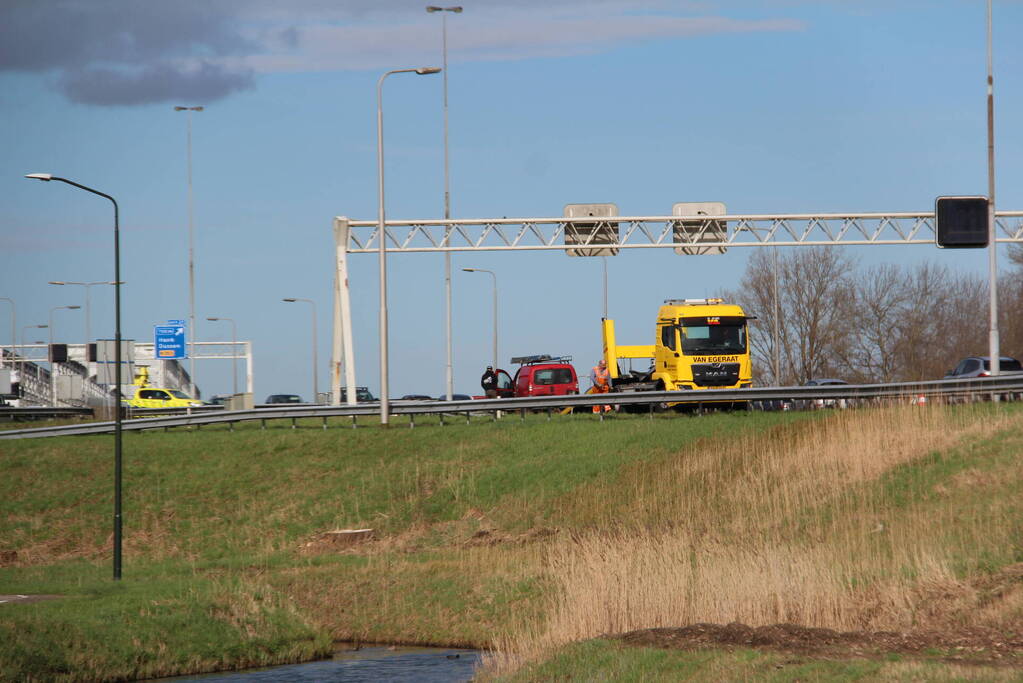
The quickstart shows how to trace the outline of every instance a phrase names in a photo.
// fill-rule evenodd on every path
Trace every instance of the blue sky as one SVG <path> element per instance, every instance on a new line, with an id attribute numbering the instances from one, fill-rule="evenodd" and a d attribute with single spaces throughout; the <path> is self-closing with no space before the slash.
<path id="1" fill-rule="evenodd" d="M 230 325 L 205 321 L 208 316 L 231 317 L 254 347 L 256 399 L 271 393 L 311 394 L 309 306 L 281 303 L 283 296 L 314 299 L 319 313 L 320 389 L 329 385 L 333 215 L 376 219 L 376 81 L 389 69 L 441 65 L 441 17 L 424 11 L 425 3 L 322 0 L 147 3 L 127 0 L 9 0 L 0 7 L 0 114 L 4 123 L 0 159 L 0 295 L 16 300 L 18 327 L 46 323 L 51 307 L 84 303 L 82 288 L 49 286 L 47 280 L 112 280 L 111 216 L 108 202 L 65 186 L 24 180 L 24 173 L 50 172 L 113 194 L 121 205 L 125 337 L 151 341 L 153 324 L 188 316 L 186 119 L 173 105 L 204 105 L 192 118 L 198 340 L 230 340 Z M 464 1 L 464 14 L 448 16 L 451 201 L 453 217 L 558 216 L 566 203 L 615 202 L 623 215 L 669 214 L 675 201 L 723 201 L 731 213 L 929 211 L 937 195 L 986 193 L 986 17 L 984 1 L 920 1 L 554 2 Z M 492 268 L 499 278 L 501 358 L 534 353 L 572 354 L 584 373 L 600 354 L 601 259 L 570 258 L 558 253 L 454 255 L 455 392 L 478 393 L 478 377 L 491 356 L 491 278 L 461 271 L 462 267 Z M 434 218 L 443 216 L 442 77 L 401 75 L 388 79 L 384 95 L 388 218 Z M 407 254 L 390 258 L 391 394 L 443 392 L 446 378 L 442 255 Z M 643 249 L 609 259 L 610 307 L 622 343 L 649 343 L 657 305 L 665 298 L 708 295 L 736 286 L 750 252 L 736 248 L 722 256 L 690 257 Z M 993 3 L 998 209 L 1023 210 L 1023 40 L 1023 1 Z M 357 381 L 379 391 L 376 257 L 356 254 L 352 266 Z M 987 273 L 984 252 L 877 246 L 854 249 L 862 263 L 948 263 L 968 272 Z M 199 361 L 195 373 L 205 396 L 231 391 L 228 361 Z M 93 287 L 92 330 L 96 337 L 112 336 L 113 315 L 110 289 Z M 82 310 L 56 312 L 55 333 L 60 341 L 83 341 Z M 0 341 L 11 338 L 5 302 L 0 302 Z"/>

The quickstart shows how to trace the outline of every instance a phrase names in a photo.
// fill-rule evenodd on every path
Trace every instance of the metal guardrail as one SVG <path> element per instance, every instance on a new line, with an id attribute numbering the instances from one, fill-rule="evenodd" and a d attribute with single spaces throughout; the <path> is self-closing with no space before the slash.
<path id="1" fill-rule="evenodd" d="M 413 426 L 415 415 L 466 415 L 499 411 L 510 412 L 529 410 L 550 411 L 567 407 L 590 407 L 599 405 L 648 406 L 687 404 L 699 407 L 703 404 L 728 403 L 752 403 L 760 401 L 783 401 L 855 399 L 893 399 L 922 396 L 951 398 L 991 394 L 1023 394 L 1023 372 L 985 378 L 880 384 L 801 387 L 772 387 L 719 390 L 638 392 L 459 401 L 397 401 L 390 404 L 391 415 L 408 415 Z M 326 419 L 332 417 L 373 417 L 379 413 L 379 403 L 364 403 L 354 406 L 312 405 L 287 406 L 271 404 L 249 410 L 227 411 L 217 406 L 190 409 L 192 414 L 134 419 L 122 421 L 122 431 L 128 431 L 222 424 L 260 420 L 322 418 L 326 429 Z M 114 429 L 113 421 L 75 425 L 0 431 L 0 439 L 8 439 L 112 433 Z M 148 409 L 164 415 L 174 409 Z"/>
<path id="2" fill-rule="evenodd" d="M 12 407 L 0 406 L 0 420 L 36 419 L 89 416 L 105 407 L 45 406 Z M 224 406 L 214 405 L 208 406 L 164 408 L 140 408 L 128 407 L 124 408 L 124 418 L 129 419 L 139 417 L 146 417 L 213 412 L 222 411 Z"/>
<path id="3" fill-rule="evenodd" d="M 84 407 L 58 407 L 40 406 L 10 407 L 2 406 L 0 410 L 0 419 L 43 419 L 65 417 L 91 416 L 94 412 L 92 408 Z"/>

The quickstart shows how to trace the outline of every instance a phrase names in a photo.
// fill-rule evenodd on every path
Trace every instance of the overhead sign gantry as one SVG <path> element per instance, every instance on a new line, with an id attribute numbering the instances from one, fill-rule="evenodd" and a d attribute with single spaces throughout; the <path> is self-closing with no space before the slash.
<path id="1" fill-rule="evenodd" d="M 432 220 L 387 220 L 381 237 L 376 220 L 353 220 L 344 216 L 334 218 L 336 257 L 334 333 L 332 363 L 332 391 L 334 403 L 339 403 L 342 366 L 350 404 L 355 402 L 355 383 L 348 270 L 348 254 L 377 253 L 383 237 L 386 253 L 424 253 L 528 251 L 559 251 L 578 256 L 614 255 L 633 249 L 672 249 L 681 254 L 719 254 L 730 248 L 777 246 L 931 245 L 936 243 L 935 212 L 878 213 L 726 214 L 724 205 L 716 202 L 675 204 L 672 215 L 618 216 L 615 204 L 568 205 L 563 216 L 544 218 L 499 218 Z M 996 243 L 1023 243 L 1023 211 L 999 211 L 995 212 Z"/>

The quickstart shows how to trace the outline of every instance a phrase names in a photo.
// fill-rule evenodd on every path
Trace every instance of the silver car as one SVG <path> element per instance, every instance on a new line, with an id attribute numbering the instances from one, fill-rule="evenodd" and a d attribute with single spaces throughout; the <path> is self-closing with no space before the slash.
<path id="1" fill-rule="evenodd" d="M 952 370 L 945 374 L 945 379 L 964 379 L 990 376 L 990 357 L 986 356 L 966 357 Z M 1011 357 L 1000 356 L 1000 371 L 1008 373 L 1013 372 L 1023 372 L 1023 367 L 1019 361 Z"/>

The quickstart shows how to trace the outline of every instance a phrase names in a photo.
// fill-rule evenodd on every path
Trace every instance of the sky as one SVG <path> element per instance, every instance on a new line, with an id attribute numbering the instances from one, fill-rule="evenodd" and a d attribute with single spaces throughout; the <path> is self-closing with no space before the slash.
<path id="1" fill-rule="evenodd" d="M 15 301 L 18 342 L 26 325 L 54 323 L 55 341 L 85 341 L 84 309 L 51 311 L 55 306 L 84 305 L 84 288 L 47 285 L 48 281 L 113 280 L 112 205 L 67 185 L 26 180 L 25 173 L 53 173 L 113 195 L 120 204 L 124 337 L 151 342 L 154 325 L 188 317 L 188 115 L 173 106 L 204 106 L 191 116 L 197 341 L 230 341 L 231 326 L 206 317 L 234 318 L 239 338 L 253 342 L 256 402 L 275 392 L 312 396 L 312 306 L 280 300 L 306 297 L 316 304 L 319 391 L 329 388 L 333 267 L 333 216 L 372 221 L 377 216 L 376 85 L 386 70 L 442 65 L 441 14 L 404 0 L 356 3 L 348 0 L 180 0 L 170 3 L 130 0 L 5 0 L 0 6 L 0 294 Z M 621 215 L 668 215 L 676 201 L 721 201 L 730 214 L 931 211 L 937 195 L 987 194 L 986 4 L 980 0 L 871 0 L 597 1 L 465 0 L 463 14 L 447 13 L 451 211 L 453 218 L 558 217 L 567 203 L 616 203 Z M 599 358 L 603 289 L 601 258 L 571 258 L 556 252 L 485 253 L 453 255 L 454 392 L 479 394 L 479 377 L 492 356 L 492 279 L 464 267 L 492 269 L 498 277 L 499 359 L 538 353 L 570 354 L 583 375 Z M 401 74 L 387 79 L 384 96 L 387 217 L 394 220 L 444 217 L 442 77 Z M 710 296 L 738 285 L 751 249 L 732 249 L 722 256 L 677 256 L 670 250 L 633 250 L 608 259 L 609 317 L 617 320 L 619 343 L 651 343 L 657 307 L 663 299 Z M 394 253 L 389 258 L 390 395 L 445 393 L 444 256 Z M 993 2 L 997 204 L 999 210 L 1023 210 L 1023 1 Z M 351 256 L 356 382 L 379 394 L 377 257 Z M 934 262 L 987 277 L 987 253 L 920 246 L 847 247 L 862 264 Z M 198 360 L 195 378 L 205 398 L 233 390 L 229 360 Z M 108 286 L 91 288 L 91 336 L 113 337 L 113 295 Z M 0 300 L 0 344 L 11 343 L 7 302 Z"/>

